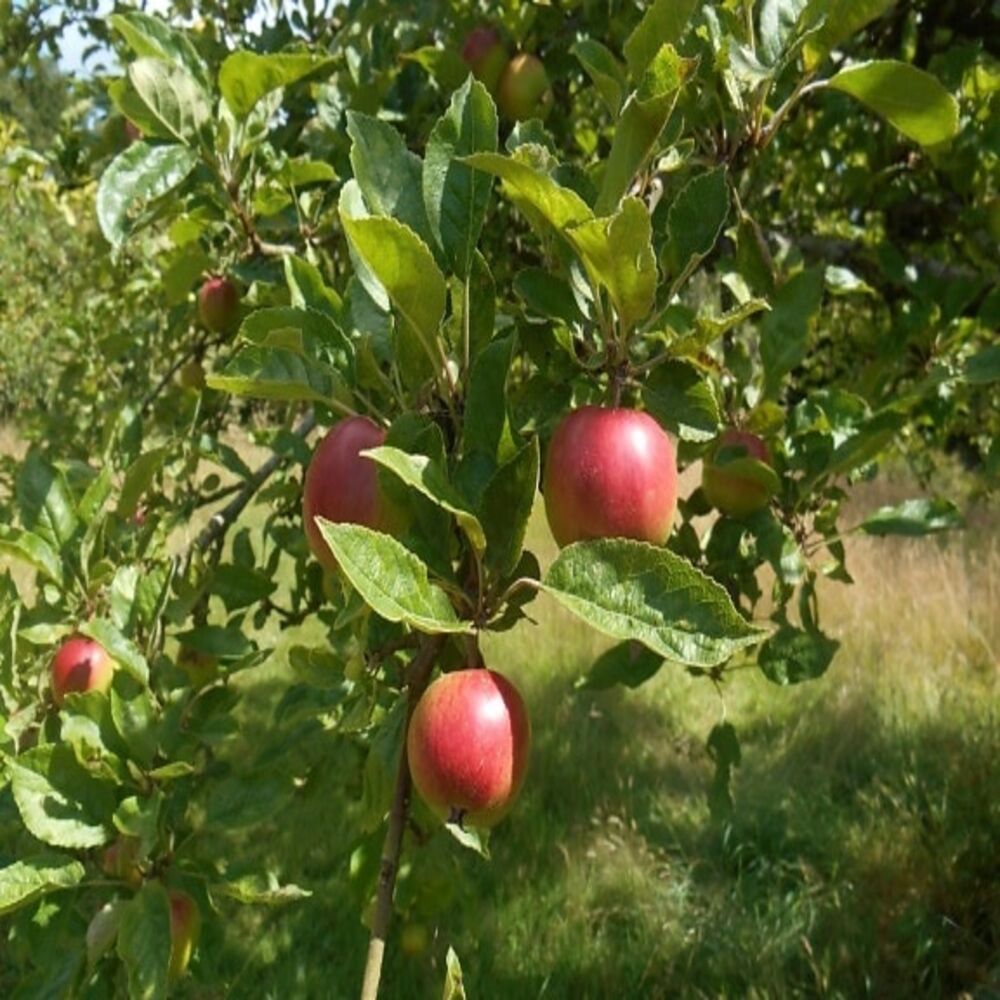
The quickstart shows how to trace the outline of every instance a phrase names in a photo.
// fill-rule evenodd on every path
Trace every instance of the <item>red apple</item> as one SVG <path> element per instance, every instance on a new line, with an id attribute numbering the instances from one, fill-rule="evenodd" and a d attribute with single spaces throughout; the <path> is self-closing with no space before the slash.
<path id="1" fill-rule="evenodd" d="M 773 473 L 761 469 L 757 462 L 771 468 L 772 458 L 765 442 L 752 432 L 729 428 L 722 433 L 710 456 L 703 465 L 702 488 L 708 502 L 720 512 L 736 518 L 746 517 L 766 507 L 775 490 Z"/>
<path id="2" fill-rule="evenodd" d="M 240 295 L 236 286 L 229 278 L 222 276 L 214 276 L 204 282 L 198 293 L 198 310 L 201 321 L 205 327 L 214 332 L 223 333 L 235 326 L 239 318 Z"/>
<path id="3" fill-rule="evenodd" d="M 534 117 L 545 118 L 552 101 L 552 95 L 544 65 L 535 55 L 521 53 L 512 58 L 504 70 L 498 86 L 497 101 L 501 113 L 509 120 L 519 121 Z"/>
<path id="4" fill-rule="evenodd" d="M 197 904 L 191 896 L 181 890 L 170 890 L 168 894 L 170 909 L 171 953 L 168 974 L 170 980 L 175 980 L 183 976 L 189 964 L 200 930 L 200 914 Z"/>
<path id="5" fill-rule="evenodd" d="M 112 878 L 121 880 L 132 889 L 137 889 L 142 883 L 142 872 L 139 866 L 140 846 L 139 839 L 132 837 L 120 836 L 102 852 L 100 866 L 103 872 Z"/>
<path id="6" fill-rule="evenodd" d="M 360 524 L 376 530 L 389 531 L 393 524 L 390 508 L 379 488 L 376 462 L 358 453 L 381 445 L 385 439 L 385 432 L 366 416 L 351 416 L 337 423 L 318 445 L 305 475 L 303 494 L 303 516 L 307 538 L 313 552 L 324 566 L 334 569 L 335 561 L 314 520 L 318 515 L 332 522 Z"/>
<path id="7" fill-rule="evenodd" d="M 587 406 L 570 413 L 555 431 L 548 450 L 545 469 L 544 494 L 547 517 L 554 538 L 560 547 L 582 540 L 610 537 L 625 537 L 663 545 L 670 533 L 677 501 L 677 472 L 675 448 L 669 437 L 650 415 L 636 410 Z"/>
<path id="8" fill-rule="evenodd" d="M 110 687 L 116 663 L 98 642 L 84 636 L 76 636 L 64 642 L 55 655 L 51 663 L 52 687 L 56 704 L 62 704 L 66 693 L 95 690 L 106 692 Z"/>
<path id="9" fill-rule="evenodd" d="M 524 776 L 531 742 L 530 725 L 525 706 L 516 688 L 500 674 L 484 669 L 468 669 L 442 675 L 424 692 L 412 716 L 407 737 L 407 755 L 414 783 L 425 802 L 440 816 L 478 827 L 492 827 L 504 816 L 518 795 Z"/>
<path id="10" fill-rule="evenodd" d="M 479 26 L 472 30 L 467 37 L 462 49 L 462 58 L 469 67 L 475 78 L 481 82 L 491 94 L 495 94 L 499 81 L 508 61 L 508 55 L 497 31 L 490 26 Z"/>

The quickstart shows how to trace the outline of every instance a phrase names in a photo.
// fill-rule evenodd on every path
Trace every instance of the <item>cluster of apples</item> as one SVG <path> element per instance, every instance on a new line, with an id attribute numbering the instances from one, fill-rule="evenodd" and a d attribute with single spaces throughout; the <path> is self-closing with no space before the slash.
<path id="1" fill-rule="evenodd" d="M 101 644 L 92 638 L 77 635 L 63 642 L 51 661 L 51 685 L 55 704 L 60 707 L 68 694 L 95 691 L 106 693 L 110 689 L 117 665 L 115 660 Z M 168 892 L 170 916 L 171 951 L 168 972 L 171 981 L 180 978 L 188 967 L 200 931 L 200 911 L 194 899 L 182 890 L 171 888 Z M 133 890 L 141 886 L 145 877 L 139 842 L 136 838 L 120 836 L 101 853 L 100 867 L 108 877 L 120 881 Z"/>
<path id="2" fill-rule="evenodd" d="M 544 118 L 552 103 L 552 94 L 544 65 L 538 57 L 529 53 L 518 53 L 511 58 L 498 32 L 492 26 L 478 26 L 469 33 L 462 48 L 462 57 L 475 77 L 483 84 L 495 99 L 501 114 L 510 121 L 521 121 L 533 117 Z"/>
<path id="3" fill-rule="evenodd" d="M 584 406 L 569 413 L 558 426 L 548 447 L 543 488 L 546 514 L 554 539 L 560 547 L 582 540 L 621 537 L 662 545 L 668 540 L 676 511 L 678 478 L 675 448 L 670 438 L 650 414 L 633 409 Z M 531 742 L 530 724 L 522 697 L 511 682 L 493 670 L 474 668 L 444 674 L 428 687 L 415 708 L 407 738 L 407 752 L 414 783 L 426 803 L 441 817 L 479 827 L 491 827 L 507 813 L 521 788 Z M 365 416 L 352 416 L 339 421 L 320 442 L 306 471 L 303 493 L 303 516 L 308 545 L 323 565 L 332 569 L 336 564 L 314 521 L 318 515 L 331 522 L 354 523 L 391 534 L 398 528 L 398 515 L 380 491 L 376 463 L 360 453 L 383 444 L 386 432 Z M 703 489 L 710 502 L 723 513 L 742 518 L 767 505 L 771 493 L 755 479 L 755 463 L 771 464 L 765 442 L 749 432 L 731 429 L 722 434 L 704 468 Z"/>

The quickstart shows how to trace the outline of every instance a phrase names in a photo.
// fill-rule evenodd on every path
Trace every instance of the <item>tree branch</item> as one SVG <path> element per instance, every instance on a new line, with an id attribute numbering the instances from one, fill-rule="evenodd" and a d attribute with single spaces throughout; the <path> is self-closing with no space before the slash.
<path id="1" fill-rule="evenodd" d="M 253 497 L 273 473 L 288 460 L 288 456 L 275 453 L 254 472 L 245 482 L 237 494 L 222 510 L 215 513 L 193 543 L 191 549 L 208 549 L 222 537 L 228 528 L 239 516 Z M 310 409 L 295 428 L 293 433 L 304 440 L 316 425 L 315 413 Z"/>
<path id="2" fill-rule="evenodd" d="M 393 799 L 389 815 L 389 821 L 381 860 L 375 908 L 360 1000 L 377 1000 L 385 946 L 391 916 L 395 882 L 398 871 L 403 836 L 407 820 L 412 783 L 406 750 L 406 737 L 413 712 L 426 687 L 435 662 L 444 642 L 444 635 L 434 635 L 426 638 L 408 666 L 406 672 L 407 696 L 407 713 Z"/>

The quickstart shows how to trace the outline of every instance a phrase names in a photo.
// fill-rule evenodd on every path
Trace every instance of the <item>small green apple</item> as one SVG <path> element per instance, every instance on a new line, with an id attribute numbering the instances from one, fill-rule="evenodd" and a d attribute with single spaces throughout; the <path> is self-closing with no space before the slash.
<path id="1" fill-rule="evenodd" d="M 544 118 L 551 106 L 552 96 L 546 71 L 543 62 L 533 54 L 520 53 L 509 61 L 500 79 L 497 96 L 498 107 L 503 115 L 510 121 L 521 121 L 530 118 Z"/>

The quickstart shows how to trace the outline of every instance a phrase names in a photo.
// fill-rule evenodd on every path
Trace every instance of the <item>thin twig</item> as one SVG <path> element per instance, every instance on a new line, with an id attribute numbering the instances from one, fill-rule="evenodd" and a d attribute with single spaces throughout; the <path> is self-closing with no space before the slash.
<path id="1" fill-rule="evenodd" d="M 414 709 L 426 686 L 445 638 L 443 634 L 427 637 L 411 661 L 406 671 L 407 695 L 407 715 L 403 733 L 403 745 L 398 766 L 394 793 L 381 861 L 374 914 L 360 1000 L 376 1000 L 378 995 L 385 945 L 391 917 L 394 888 L 398 870 L 403 836 L 407 821 L 412 783 L 406 751 L 406 736 Z"/>
<path id="2" fill-rule="evenodd" d="M 220 511 L 213 515 L 209 522 L 197 537 L 191 548 L 205 550 L 209 548 L 221 538 L 229 527 L 239 516 L 253 497 L 275 471 L 289 460 L 289 456 L 275 453 L 255 471 L 244 483 L 237 495 Z M 293 433 L 304 440 L 316 425 L 315 413 L 310 409 L 295 428 Z"/>

